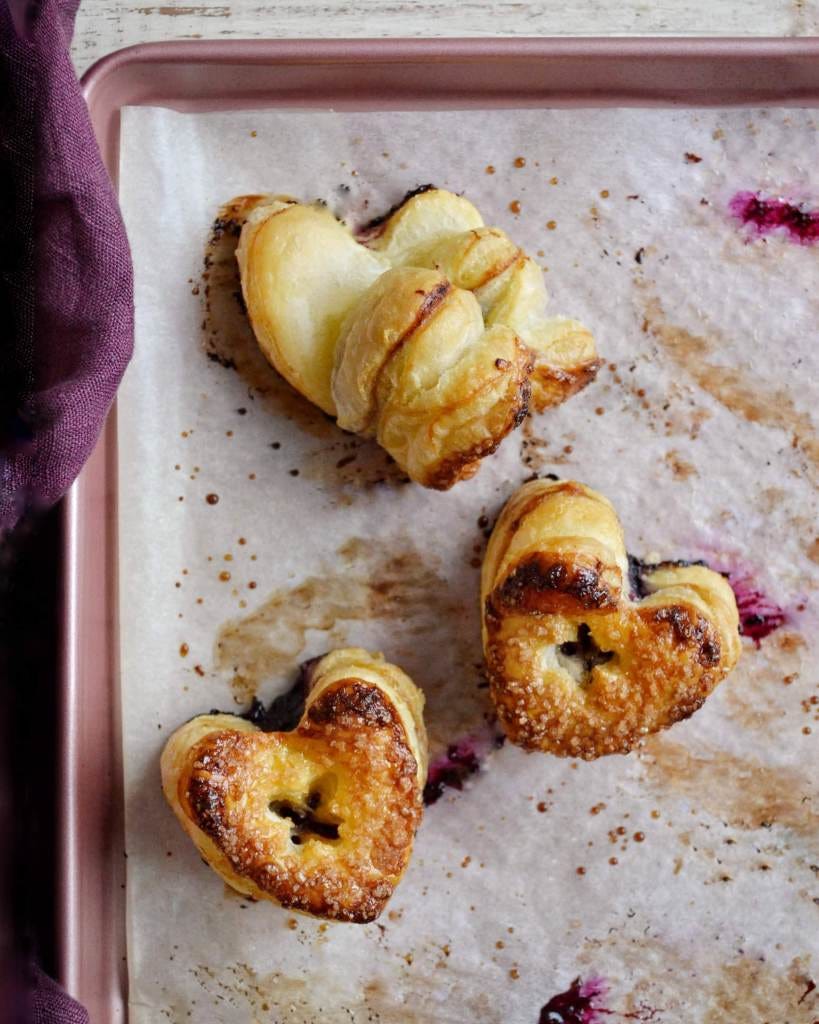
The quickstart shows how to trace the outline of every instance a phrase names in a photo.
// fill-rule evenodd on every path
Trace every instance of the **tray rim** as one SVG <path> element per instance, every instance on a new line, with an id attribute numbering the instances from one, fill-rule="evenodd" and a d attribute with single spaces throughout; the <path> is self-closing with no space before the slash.
<path id="1" fill-rule="evenodd" d="M 127 976 L 125 936 L 124 846 L 120 727 L 117 601 L 117 481 L 116 408 L 114 404 L 93 453 L 61 505 L 63 561 L 60 674 L 58 696 L 57 805 L 59 848 L 56 860 L 56 925 L 58 978 L 65 988 L 85 1003 L 94 1024 L 127 1019 Z M 304 66 L 377 64 L 395 68 L 420 63 L 446 65 L 565 58 L 581 61 L 600 60 L 760 63 L 787 59 L 806 64 L 814 74 L 816 100 L 803 105 L 819 105 L 819 37 L 574 37 L 187 40 L 145 43 L 122 48 L 100 58 L 82 75 L 81 84 L 108 170 L 116 189 L 118 174 L 118 117 L 121 106 L 140 101 L 128 93 L 127 75 L 167 63 L 191 68 L 217 65 Z M 80 790 L 80 767 L 103 779 L 99 794 Z M 117 85 L 125 89 L 105 119 L 98 116 Z M 190 97 L 177 96 L 158 101 L 167 106 Z M 425 88 L 434 95 L 435 83 L 431 77 Z M 91 906 L 83 903 L 91 889 Z"/>
<path id="2" fill-rule="evenodd" d="M 571 56 L 582 57 L 664 57 L 716 59 L 727 57 L 754 60 L 787 56 L 802 57 L 819 57 L 819 37 L 653 36 L 589 36 L 391 38 L 375 37 L 348 39 L 303 38 L 283 39 L 182 40 L 139 43 L 119 49 L 98 59 L 82 76 L 81 83 L 87 100 L 102 80 L 127 64 L 192 60 L 210 63 L 251 63 L 324 61 L 341 62 L 373 57 L 375 49 L 379 60 L 392 63 L 418 60 L 481 61 L 491 58 Z"/>

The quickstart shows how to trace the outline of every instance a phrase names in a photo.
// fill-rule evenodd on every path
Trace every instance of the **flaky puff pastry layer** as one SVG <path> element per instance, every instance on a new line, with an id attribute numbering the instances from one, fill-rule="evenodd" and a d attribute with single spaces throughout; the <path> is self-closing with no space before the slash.
<path id="1" fill-rule="evenodd" d="M 599 367 L 591 334 L 575 320 L 544 316 L 548 297 L 540 268 L 499 229 L 485 227 L 479 213 L 468 200 L 444 190 L 428 188 L 413 194 L 358 240 L 324 208 L 273 197 L 252 209 L 243 228 L 237 252 L 246 306 L 260 347 L 273 366 L 304 395 L 336 418 L 342 428 L 376 438 L 415 482 L 442 490 L 475 473 L 479 464 L 523 418 L 530 403 L 538 409 L 561 402 L 590 381 Z"/>
<path id="2" fill-rule="evenodd" d="M 170 737 L 161 757 L 162 790 L 181 825 L 218 876 L 240 893 L 325 919 L 363 923 L 377 918 L 406 870 L 422 812 L 422 794 L 427 772 L 427 739 L 422 718 L 424 696 L 405 673 L 376 654 L 353 648 L 331 652 L 312 668 L 303 716 L 293 732 L 263 732 L 249 722 L 228 714 L 201 715 L 185 724 Z"/>
<path id="3" fill-rule="evenodd" d="M 701 565 L 666 563 L 643 567 L 631 594 L 629 566 L 622 530 L 615 510 L 606 498 L 580 483 L 534 481 L 523 486 L 507 503 L 492 533 L 482 568 L 483 642 L 492 695 L 501 724 L 511 741 L 525 748 L 585 759 L 629 751 L 641 738 L 693 714 L 736 663 L 740 653 L 739 622 L 734 594 L 724 577 Z"/>

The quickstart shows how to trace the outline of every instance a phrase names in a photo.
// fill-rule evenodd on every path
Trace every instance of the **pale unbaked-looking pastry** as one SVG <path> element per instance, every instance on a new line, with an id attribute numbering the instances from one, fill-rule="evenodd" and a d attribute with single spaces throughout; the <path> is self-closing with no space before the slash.
<path id="1" fill-rule="evenodd" d="M 541 269 L 500 230 L 486 227 L 476 208 L 462 196 L 429 187 L 411 194 L 359 240 L 323 206 L 302 204 L 286 198 L 267 197 L 251 211 L 243 227 L 237 253 L 246 308 L 258 342 L 267 359 L 294 387 L 330 415 L 346 430 L 375 437 L 415 482 L 442 490 L 474 474 L 480 463 L 524 417 L 530 402 L 538 410 L 563 401 L 593 379 L 599 365 L 592 336 L 578 321 L 545 315 L 548 297 Z"/>
<path id="2" fill-rule="evenodd" d="M 310 669 L 304 713 L 292 732 L 264 732 L 248 721 L 229 714 L 201 715 L 179 728 L 168 741 L 161 758 L 162 787 L 169 804 L 208 864 L 234 889 L 249 896 L 272 900 L 287 908 L 337 921 L 370 922 L 378 916 L 406 870 L 422 811 L 422 794 L 427 772 L 427 744 L 422 715 L 424 696 L 405 673 L 379 656 L 360 649 L 342 649 L 324 656 Z"/>
<path id="3" fill-rule="evenodd" d="M 523 747 L 584 759 L 629 751 L 641 738 L 693 714 L 736 663 L 740 654 L 739 621 L 734 593 L 722 575 L 702 565 L 667 563 L 642 566 L 630 589 L 629 562 L 617 513 L 606 498 L 580 483 L 537 481 L 523 485 L 507 503 L 491 535 L 482 570 L 483 641 L 494 705 L 509 740 Z"/>

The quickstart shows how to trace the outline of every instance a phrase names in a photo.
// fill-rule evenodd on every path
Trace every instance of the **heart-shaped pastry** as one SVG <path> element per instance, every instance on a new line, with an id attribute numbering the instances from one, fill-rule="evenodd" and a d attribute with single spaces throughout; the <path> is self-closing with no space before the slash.
<path id="1" fill-rule="evenodd" d="M 248 213 L 237 250 L 244 297 L 256 338 L 267 359 L 295 388 L 337 420 L 341 428 L 376 438 L 413 480 L 442 490 L 475 473 L 479 464 L 524 417 L 530 400 L 537 409 L 560 402 L 592 380 L 599 366 L 591 334 L 575 320 L 544 315 L 548 297 L 540 268 L 499 229 L 485 227 L 479 213 L 467 199 L 429 186 L 414 193 L 358 239 L 324 207 L 269 196 Z"/>
<path id="2" fill-rule="evenodd" d="M 427 766 L 427 746 L 422 714 L 424 697 L 405 673 L 382 658 L 359 649 L 343 649 L 324 656 L 309 670 L 304 713 L 292 732 L 264 732 L 250 722 L 229 714 L 202 715 L 186 723 L 170 737 L 161 758 L 163 792 L 177 817 L 209 865 L 233 888 L 252 897 L 272 900 L 287 908 L 338 921 L 369 922 L 377 918 L 405 871 L 422 813 L 422 795 Z"/>
<path id="3" fill-rule="evenodd" d="M 631 581 L 623 533 L 614 508 L 606 498 L 580 483 L 536 480 L 523 486 L 507 503 L 491 534 L 482 569 L 483 642 L 493 698 L 501 724 L 511 741 L 523 747 L 589 760 L 605 754 L 627 752 L 643 737 L 693 714 L 739 659 L 740 648 L 738 611 L 732 588 L 722 576 L 702 565 L 669 562 L 642 566 Z"/>

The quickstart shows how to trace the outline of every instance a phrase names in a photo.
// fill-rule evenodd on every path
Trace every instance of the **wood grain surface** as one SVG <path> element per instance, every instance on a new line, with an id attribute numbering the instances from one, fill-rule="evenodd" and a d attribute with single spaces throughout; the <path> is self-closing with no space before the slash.
<path id="1" fill-rule="evenodd" d="M 175 0 L 158 3 L 112 0 L 83 0 L 78 15 L 72 55 L 80 74 L 102 56 L 114 50 L 137 43 L 179 39 L 356 37 L 634 35 L 712 35 L 807 36 L 819 34 L 819 0 L 538 0 L 465 0 L 355 0 L 281 0 L 264 4 L 258 0 L 231 0 L 227 3 L 181 3 Z"/>

